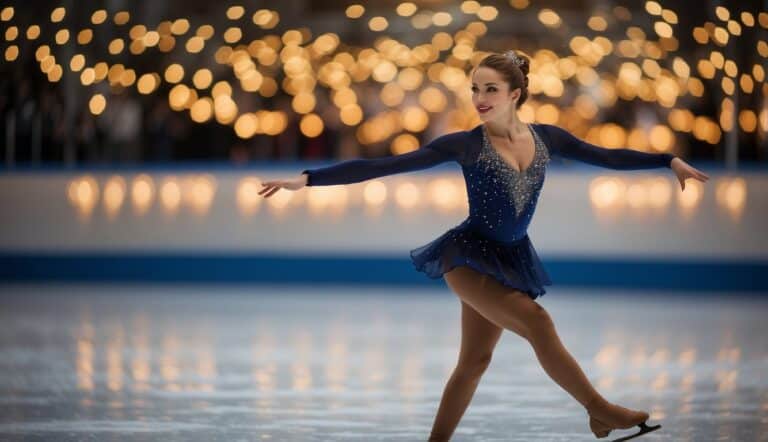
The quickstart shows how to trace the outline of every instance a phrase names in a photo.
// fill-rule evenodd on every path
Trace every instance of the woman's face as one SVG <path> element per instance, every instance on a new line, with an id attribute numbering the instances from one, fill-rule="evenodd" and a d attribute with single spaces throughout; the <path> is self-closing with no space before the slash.
<path id="1" fill-rule="evenodd" d="M 516 89 L 510 93 L 509 90 L 509 85 L 499 72 L 486 66 L 482 66 L 475 70 L 472 79 L 472 97 L 473 103 L 482 121 L 494 120 L 498 119 L 505 120 L 510 109 L 514 109 L 515 104 L 520 94 L 520 89 Z"/>

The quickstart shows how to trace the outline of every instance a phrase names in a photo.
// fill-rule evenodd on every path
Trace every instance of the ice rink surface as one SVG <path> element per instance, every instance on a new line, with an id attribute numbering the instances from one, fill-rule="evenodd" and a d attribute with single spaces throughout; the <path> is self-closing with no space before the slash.
<path id="1" fill-rule="evenodd" d="M 455 364 L 460 340 L 460 303 L 448 288 L 179 285 L 102 284 L 0 285 L 0 440 L 7 441 L 426 441 L 446 381 Z M 574 290 L 552 287 L 537 301 L 551 313 L 561 338 L 600 392 L 614 403 L 651 412 L 650 424 L 662 423 L 662 428 L 635 441 L 768 441 L 768 297 L 747 297 L 736 293 L 698 294 Z M 490 365 L 452 440 L 460 441 L 594 441 L 584 409 L 544 373 L 527 341 L 508 331 L 503 334 Z M 616 430 L 605 441 L 635 431 Z"/>

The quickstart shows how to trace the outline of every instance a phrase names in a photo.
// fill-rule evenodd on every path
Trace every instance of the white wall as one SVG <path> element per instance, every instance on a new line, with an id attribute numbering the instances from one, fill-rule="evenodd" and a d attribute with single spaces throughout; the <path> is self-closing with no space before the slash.
<path id="1" fill-rule="evenodd" d="M 256 205 L 251 216 L 241 213 L 247 202 L 237 203 L 238 187 L 245 178 L 268 179 L 295 177 L 295 173 L 276 173 L 265 170 L 219 171 L 207 174 L 209 186 L 188 181 L 204 174 L 179 170 L 146 172 L 145 179 L 155 189 L 144 214 L 138 213 L 133 200 L 132 182 L 143 172 L 5 172 L 0 175 L 0 252 L 153 251 L 195 251 L 304 253 L 338 251 L 399 255 L 428 242 L 466 218 L 466 196 L 459 167 L 435 169 L 380 178 L 387 190 L 387 200 L 378 209 L 363 202 L 364 191 L 373 181 L 344 186 L 311 187 L 295 192 L 283 190 L 266 200 L 256 194 L 258 183 L 243 197 Z M 634 171 L 550 169 L 529 231 L 531 239 L 542 256 L 601 256 L 702 257 L 760 259 L 768 258 L 768 174 L 750 171 L 731 176 L 715 171 L 708 172 L 712 179 L 700 186 L 701 198 L 690 210 L 682 210 L 679 187 L 671 170 Z M 628 189 L 619 192 L 612 208 L 598 210 L 589 195 L 597 177 L 617 177 Z M 88 201 L 69 197 L 71 183 L 91 176 L 99 190 L 90 214 L 80 211 L 74 201 Z M 170 177 L 175 176 L 183 199 L 176 213 L 169 213 L 158 199 L 159 190 Z M 454 208 L 443 212 L 433 205 L 438 198 L 424 194 L 440 179 L 447 179 L 456 194 L 445 201 Z M 123 203 L 112 217 L 107 214 L 104 198 L 119 202 L 119 184 L 105 193 L 105 182 L 115 175 L 123 178 L 126 184 Z M 408 197 L 408 182 L 421 192 L 420 204 L 407 210 L 393 200 L 396 192 Z M 310 211 L 309 202 L 319 205 L 324 197 L 340 202 L 346 192 L 347 202 L 334 211 L 328 207 Z M 644 192 L 660 204 L 659 209 L 629 207 L 630 199 L 642 206 Z M 206 189 L 214 191 L 209 208 L 195 212 L 195 197 L 204 202 Z M 451 194 L 451 187 L 446 185 L 435 190 L 440 198 Z M 694 193 L 697 182 L 689 179 L 685 196 Z M 592 193 L 594 199 L 610 196 L 610 189 L 604 188 L 602 194 Z M 648 179 L 662 177 L 662 183 L 651 188 Z M 723 185 L 733 178 L 742 179 L 731 186 Z"/>

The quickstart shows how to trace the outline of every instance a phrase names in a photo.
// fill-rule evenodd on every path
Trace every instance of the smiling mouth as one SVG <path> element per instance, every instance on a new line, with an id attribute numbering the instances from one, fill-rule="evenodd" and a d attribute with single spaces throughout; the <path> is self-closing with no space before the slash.
<path id="1" fill-rule="evenodd" d="M 477 107 L 478 112 L 483 113 L 484 113 L 493 108 L 491 107 Z"/>

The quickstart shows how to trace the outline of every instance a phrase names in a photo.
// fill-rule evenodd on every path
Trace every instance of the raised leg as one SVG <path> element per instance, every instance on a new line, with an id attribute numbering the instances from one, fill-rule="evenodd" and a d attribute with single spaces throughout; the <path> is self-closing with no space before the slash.
<path id="1" fill-rule="evenodd" d="M 491 322 L 498 326 L 513 331 L 531 344 L 540 363 L 547 374 L 559 385 L 585 407 L 591 401 L 602 398 L 592 385 L 576 361 L 561 342 L 549 313 L 534 300 L 524 293 L 504 286 L 491 277 L 464 266 L 460 266 L 445 274 L 444 278 L 451 289 L 466 303 Z"/>
<path id="2" fill-rule="evenodd" d="M 503 329 L 487 320 L 466 303 L 461 301 L 462 311 L 461 317 L 462 328 L 461 346 L 457 364 L 445 387 L 443 394 L 430 436 L 429 441 L 448 441 L 463 415 L 475 392 L 481 377 L 490 363 L 493 351 L 498 341 Z"/>

